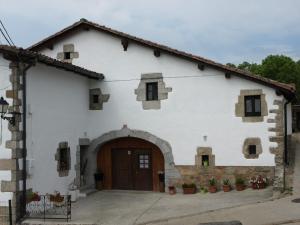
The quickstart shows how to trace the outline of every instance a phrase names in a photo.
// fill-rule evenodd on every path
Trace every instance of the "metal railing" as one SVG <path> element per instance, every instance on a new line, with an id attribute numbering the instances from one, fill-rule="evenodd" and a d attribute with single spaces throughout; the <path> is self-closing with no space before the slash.
<path id="1" fill-rule="evenodd" d="M 27 218 L 38 219 L 48 220 L 53 219 L 64 219 L 68 222 L 71 218 L 71 196 L 69 195 L 54 196 L 50 195 L 40 195 L 32 199 L 28 200 L 27 199 L 26 208 L 26 213 L 25 217 Z"/>

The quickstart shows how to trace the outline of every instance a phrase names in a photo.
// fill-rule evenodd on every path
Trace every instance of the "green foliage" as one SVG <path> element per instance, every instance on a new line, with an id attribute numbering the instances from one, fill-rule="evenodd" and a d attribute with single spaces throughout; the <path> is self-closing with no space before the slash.
<path id="1" fill-rule="evenodd" d="M 236 178 L 235 184 L 238 185 L 244 185 L 245 184 L 245 180 L 241 178 Z"/>
<path id="2" fill-rule="evenodd" d="M 236 66 L 236 65 L 229 63 L 226 65 L 236 68 L 251 72 L 251 73 L 265 77 L 274 80 L 281 82 L 290 84 L 291 83 L 295 83 L 297 91 L 296 93 L 298 102 L 300 99 L 300 61 L 295 61 L 291 58 L 287 56 L 281 55 L 268 55 L 260 64 L 254 63 L 244 62 Z"/>
<path id="3" fill-rule="evenodd" d="M 183 185 L 182 183 L 182 188 L 196 188 L 196 187 L 195 183 L 191 183 L 187 184 L 189 183 L 184 183 Z"/>
<path id="4" fill-rule="evenodd" d="M 211 186 L 215 186 L 216 184 L 216 179 L 212 177 L 213 178 L 209 179 L 209 185 Z"/>
<path id="5" fill-rule="evenodd" d="M 230 180 L 228 179 L 224 179 L 223 181 L 223 185 L 230 185 Z"/>

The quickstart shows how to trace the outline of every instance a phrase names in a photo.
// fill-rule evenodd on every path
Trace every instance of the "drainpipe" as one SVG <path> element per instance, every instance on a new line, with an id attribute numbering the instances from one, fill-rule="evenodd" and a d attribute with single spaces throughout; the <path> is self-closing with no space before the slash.
<path id="1" fill-rule="evenodd" d="M 26 134 L 27 129 L 26 122 L 27 106 L 26 87 L 27 87 L 26 80 L 26 72 L 32 65 L 33 64 L 27 65 L 25 68 L 23 65 L 25 65 L 21 62 L 22 63 L 22 70 L 21 68 L 22 78 L 22 84 L 23 88 L 22 97 L 22 106 L 23 104 L 22 111 L 22 117 L 23 115 L 22 122 L 22 136 L 23 142 L 22 147 L 23 151 L 22 160 L 22 181 L 23 179 L 22 188 L 22 201 L 21 214 L 21 218 L 25 216 L 26 212 L 26 203 L 27 177 L 26 164 L 27 164 L 26 160 L 27 156 L 27 145 L 26 141 L 27 137 Z"/>
<path id="2" fill-rule="evenodd" d="M 288 142 L 287 125 L 287 106 L 290 102 L 291 104 L 292 99 L 287 99 L 287 100 L 284 104 L 284 161 L 285 165 L 289 165 L 288 154 Z"/>

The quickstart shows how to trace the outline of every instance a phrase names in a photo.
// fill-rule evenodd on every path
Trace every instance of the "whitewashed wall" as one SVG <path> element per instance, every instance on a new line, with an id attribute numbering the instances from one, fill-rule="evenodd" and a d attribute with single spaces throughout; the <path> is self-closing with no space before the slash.
<path id="1" fill-rule="evenodd" d="M 10 69 L 9 68 L 9 62 L 3 58 L 2 54 L 0 54 L 0 97 L 2 96 L 5 98 L 5 93 L 8 88 L 9 90 L 11 86 L 9 80 Z M 5 148 L 5 142 L 10 139 L 10 133 L 7 127 L 8 127 L 7 121 L 2 121 L 2 143 L 1 140 L 1 136 L 0 139 L 0 158 L 2 159 L 6 159 L 11 158 L 11 150 Z M 2 193 L 0 187 L 0 205 L 6 203 L 10 198 L 11 200 L 11 193 Z M 10 171 L 0 171 L 0 186 L 1 184 L 1 180 L 9 180 L 11 179 L 11 175 Z M 10 104 L 12 102 L 8 99 L 6 99 Z M 1 135 L 1 126 L 0 128 L 0 137 Z M 1 125 L 1 120 L 0 122 L 0 127 Z"/>
<path id="2" fill-rule="evenodd" d="M 74 74 L 41 65 L 29 69 L 27 73 L 28 91 L 27 99 L 29 111 L 28 120 L 28 158 L 33 158 L 32 179 L 30 185 L 36 190 L 46 193 L 55 190 L 64 192 L 69 184 L 75 176 L 74 170 L 76 147 L 78 143 L 78 139 L 86 136 L 92 140 L 107 132 L 121 129 L 125 123 L 131 129 L 137 129 L 147 131 L 167 141 L 171 144 L 176 165 L 193 164 L 197 146 L 211 146 L 216 157 L 216 165 L 227 165 L 274 166 L 274 155 L 270 154 L 269 147 L 275 145 L 269 142 L 270 133 L 268 129 L 271 125 L 266 122 L 268 118 L 273 118 L 271 113 L 260 123 L 244 123 L 241 118 L 235 116 L 235 104 L 241 89 L 263 89 L 268 103 L 268 109 L 273 108 L 273 99 L 283 99 L 276 95 L 274 90 L 262 85 L 232 76 L 231 79 L 225 79 L 224 74 L 208 67 L 203 71 L 197 70 L 197 64 L 182 59 L 167 55 L 163 53 L 159 58 L 154 57 L 152 50 L 130 43 L 128 50 L 124 52 L 119 39 L 90 30 L 84 32 L 62 41 L 55 45 L 53 50 L 46 50 L 42 52 L 56 59 L 57 52 L 61 52 L 64 44 L 75 44 L 75 51 L 79 51 L 79 58 L 74 60 L 74 64 L 105 74 L 105 81 L 92 81 Z M 167 87 L 172 87 L 173 91 L 169 95 L 168 100 L 162 100 L 161 110 L 142 110 L 142 103 L 137 101 L 134 91 L 138 86 L 141 73 L 162 73 Z M 60 141 L 67 141 L 71 148 L 71 156 L 72 170 L 67 178 L 58 178 L 54 156 Z M 262 141 L 263 152 L 258 159 L 245 159 L 242 152 L 242 145 L 246 137 L 260 137 Z M 110 98 L 101 111 L 88 111 L 88 94 L 89 88 L 100 87 L 104 94 L 110 94 Z M 183 76 L 196 76 L 192 78 L 180 78 Z M 127 79 L 131 81 L 115 81 Z M 207 135 L 207 142 L 203 139 Z"/>

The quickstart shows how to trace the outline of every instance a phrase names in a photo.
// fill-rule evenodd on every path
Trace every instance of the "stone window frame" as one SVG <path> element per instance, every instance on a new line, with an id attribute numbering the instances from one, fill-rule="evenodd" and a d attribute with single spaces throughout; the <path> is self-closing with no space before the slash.
<path id="1" fill-rule="evenodd" d="M 68 176 L 71 168 L 71 156 L 70 147 L 68 146 L 68 142 L 60 142 L 55 155 L 55 159 L 57 162 L 57 171 L 60 177 Z M 62 150 L 66 151 L 67 157 L 67 164 L 65 168 L 63 169 L 62 170 L 61 162 L 61 158 L 60 160 Z"/>
<path id="2" fill-rule="evenodd" d="M 161 108 L 161 100 L 169 99 L 168 98 L 168 93 L 173 91 L 171 87 L 166 87 L 166 85 L 164 81 L 163 82 L 163 77 L 162 73 L 148 73 L 146 74 L 141 74 L 141 79 L 137 89 L 134 90 L 134 92 L 137 96 L 136 100 L 138 101 L 142 101 L 142 106 L 144 110 L 154 109 L 156 110 Z M 146 89 L 147 83 L 155 83 L 156 81 L 158 85 L 157 89 L 158 91 L 157 96 L 158 94 L 158 99 L 156 100 L 147 100 L 147 96 Z"/>
<path id="3" fill-rule="evenodd" d="M 235 116 L 238 117 L 242 117 L 242 121 L 245 122 L 262 122 L 264 121 L 264 117 L 268 115 L 268 108 L 266 99 L 266 95 L 264 94 L 262 89 L 243 89 L 245 90 L 240 90 L 240 94 L 238 97 L 238 101 L 235 105 Z M 245 96 L 260 96 L 261 102 L 261 115 L 259 116 L 245 116 Z"/>
<path id="4" fill-rule="evenodd" d="M 215 167 L 215 156 L 216 155 L 212 154 L 212 148 L 210 147 L 198 147 L 197 149 L 197 153 L 195 157 L 195 164 L 197 168 L 205 169 L 206 168 L 211 168 Z M 202 163 L 202 157 L 205 155 L 207 155 L 209 158 L 208 166 L 204 166 Z"/>
<path id="5" fill-rule="evenodd" d="M 74 44 L 64 44 L 63 46 L 63 50 L 62 52 L 58 52 L 57 55 L 57 59 L 64 62 L 72 63 L 73 59 L 78 58 L 79 58 L 79 53 L 74 51 L 76 50 L 75 49 Z M 65 58 L 66 53 L 67 53 L 71 54 L 68 56 L 70 56 L 69 58 Z"/>
<path id="6" fill-rule="evenodd" d="M 261 139 L 257 137 L 250 137 L 245 139 L 243 144 L 243 148 L 242 152 L 243 152 L 245 158 L 248 159 L 258 159 L 260 154 L 262 154 L 263 150 L 262 148 Z M 249 146 L 251 145 L 255 145 L 256 147 L 256 154 L 250 154 L 249 151 Z"/>
<path id="7" fill-rule="evenodd" d="M 110 95 L 108 94 L 102 94 L 102 92 L 100 88 L 89 89 L 89 109 L 92 110 L 103 110 L 103 104 L 106 102 L 108 102 Z M 98 102 L 95 102 L 95 96 L 98 96 Z"/>

